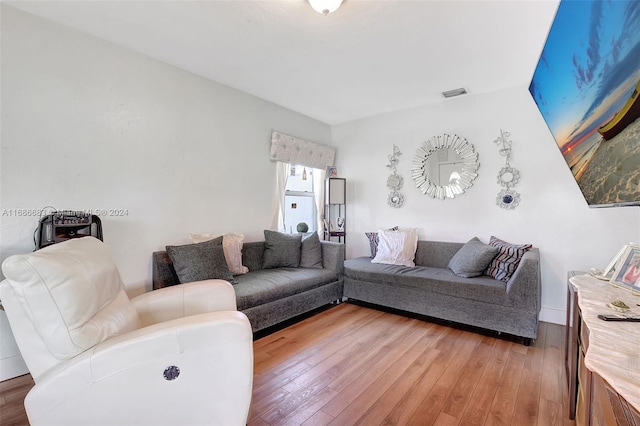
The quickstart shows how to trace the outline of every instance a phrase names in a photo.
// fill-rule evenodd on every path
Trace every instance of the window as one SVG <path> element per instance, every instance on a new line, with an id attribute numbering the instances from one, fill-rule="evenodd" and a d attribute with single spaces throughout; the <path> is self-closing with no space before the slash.
<path id="1" fill-rule="evenodd" d="M 303 222 L 308 225 L 308 232 L 312 232 L 316 231 L 316 210 L 314 188 L 314 169 L 297 165 L 291 165 L 284 196 L 285 200 L 284 217 L 285 231 L 289 233 L 296 233 L 298 223 Z"/>

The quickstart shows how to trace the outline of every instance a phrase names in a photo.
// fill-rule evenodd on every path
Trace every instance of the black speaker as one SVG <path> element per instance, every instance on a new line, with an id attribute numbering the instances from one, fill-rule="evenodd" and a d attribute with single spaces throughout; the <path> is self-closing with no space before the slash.
<path id="1" fill-rule="evenodd" d="M 87 236 L 93 236 L 103 241 L 101 221 L 98 216 L 82 212 L 72 211 L 59 211 L 48 215 L 40 219 L 38 230 L 38 236 L 36 244 L 36 249 L 38 249 L 73 238 L 77 238 Z"/>

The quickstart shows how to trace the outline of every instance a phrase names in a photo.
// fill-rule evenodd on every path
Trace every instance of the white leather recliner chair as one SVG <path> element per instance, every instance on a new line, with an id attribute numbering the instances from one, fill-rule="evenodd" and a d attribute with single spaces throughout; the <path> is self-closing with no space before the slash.
<path id="1" fill-rule="evenodd" d="M 0 297 L 19 348 L 35 382 L 24 402 L 30 424 L 73 425 L 246 425 L 252 391 L 253 363 L 252 329 L 246 316 L 236 310 L 235 290 L 228 282 L 220 280 L 201 281 L 162 289 L 129 299 L 114 261 L 104 244 L 94 237 L 84 237 L 66 241 L 29 254 L 11 256 L 3 262 L 2 269 L 6 279 L 0 283 Z"/>

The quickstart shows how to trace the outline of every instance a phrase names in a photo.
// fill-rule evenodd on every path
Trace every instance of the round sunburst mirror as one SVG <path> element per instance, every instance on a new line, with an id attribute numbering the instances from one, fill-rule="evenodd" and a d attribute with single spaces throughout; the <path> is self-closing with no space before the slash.
<path id="1" fill-rule="evenodd" d="M 478 155 L 475 151 L 473 144 L 469 143 L 466 138 L 445 133 L 431 138 L 423 143 L 418 149 L 412 165 L 412 177 L 417 187 L 423 194 L 439 199 L 453 198 L 464 193 L 465 189 L 471 187 L 474 180 L 477 176 L 477 171 L 479 167 Z"/>

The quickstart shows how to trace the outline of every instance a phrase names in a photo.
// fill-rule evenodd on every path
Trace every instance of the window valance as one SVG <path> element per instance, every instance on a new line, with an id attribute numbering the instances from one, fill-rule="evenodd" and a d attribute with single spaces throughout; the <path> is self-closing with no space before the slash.
<path id="1" fill-rule="evenodd" d="M 324 170 L 328 166 L 333 166 L 335 157 L 335 147 L 323 145 L 308 141 L 292 136 L 273 131 L 271 141 L 270 159 L 273 161 L 278 161 L 286 163 Z"/>

